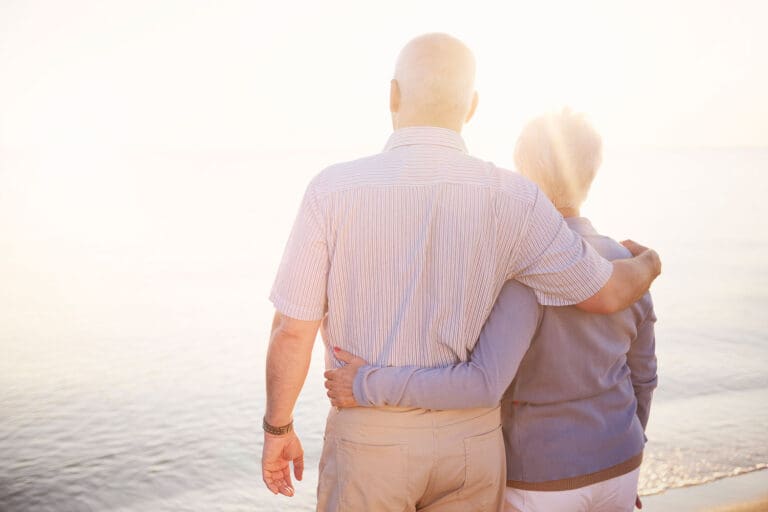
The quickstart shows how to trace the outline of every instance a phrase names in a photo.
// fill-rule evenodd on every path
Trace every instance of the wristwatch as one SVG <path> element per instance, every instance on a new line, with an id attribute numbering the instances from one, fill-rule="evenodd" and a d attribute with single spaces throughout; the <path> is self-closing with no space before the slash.
<path id="1" fill-rule="evenodd" d="M 274 426 L 268 423 L 265 416 L 263 419 L 263 430 L 269 434 L 281 436 L 287 434 L 293 430 L 293 421 L 283 426 Z"/>

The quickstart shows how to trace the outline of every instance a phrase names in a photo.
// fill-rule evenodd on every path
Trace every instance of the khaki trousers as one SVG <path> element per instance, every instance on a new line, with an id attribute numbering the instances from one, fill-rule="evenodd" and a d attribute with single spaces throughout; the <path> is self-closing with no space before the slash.
<path id="1" fill-rule="evenodd" d="M 340 410 L 332 409 L 328 417 L 319 471 L 318 498 L 318 512 L 404 512 L 411 511 L 446 512 L 497 512 L 502 510 L 506 476 L 504 444 L 501 431 L 499 408 L 434 411 L 419 409 L 360 407 Z"/>

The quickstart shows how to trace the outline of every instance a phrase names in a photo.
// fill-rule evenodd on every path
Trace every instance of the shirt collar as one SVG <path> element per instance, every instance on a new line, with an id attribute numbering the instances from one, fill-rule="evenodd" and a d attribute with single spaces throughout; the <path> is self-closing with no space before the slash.
<path id="1" fill-rule="evenodd" d="M 567 217 L 564 219 L 571 230 L 583 236 L 593 235 L 597 235 L 599 234 L 594 228 L 589 220 L 585 217 Z"/>
<path id="2" fill-rule="evenodd" d="M 429 145 L 445 147 L 467 153 L 467 148 L 460 134 L 453 130 L 439 127 L 421 126 L 415 127 L 408 127 L 395 130 L 390 137 L 384 149 L 387 151 L 403 146 L 418 145 Z"/>

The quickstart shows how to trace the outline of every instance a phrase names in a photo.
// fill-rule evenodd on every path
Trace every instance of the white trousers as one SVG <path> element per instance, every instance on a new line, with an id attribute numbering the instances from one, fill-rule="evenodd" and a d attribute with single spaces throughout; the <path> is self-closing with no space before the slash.
<path id="1" fill-rule="evenodd" d="M 632 512 L 634 508 L 640 467 L 633 471 L 621 476 L 573 490 L 561 491 L 527 491 L 507 487 L 505 493 L 505 501 L 504 512 Z"/>

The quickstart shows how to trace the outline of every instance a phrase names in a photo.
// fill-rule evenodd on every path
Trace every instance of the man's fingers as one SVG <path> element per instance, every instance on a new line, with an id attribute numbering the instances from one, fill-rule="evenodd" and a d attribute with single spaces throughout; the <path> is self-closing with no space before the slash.
<path id="1" fill-rule="evenodd" d="M 268 488 L 275 494 L 285 494 L 287 488 L 290 488 L 290 482 L 286 482 L 283 471 L 267 471 L 264 472 L 263 479 Z"/>
<path id="2" fill-rule="evenodd" d="M 635 242 L 629 239 L 625 240 L 621 240 L 620 244 L 632 252 L 634 252 L 632 250 L 636 244 L 635 243 Z"/>
<path id="3" fill-rule="evenodd" d="M 291 461 L 294 461 L 294 468 L 299 479 L 303 474 L 303 449 L 299 440 L 294 432 L 289 435 L 280 437 L 269 436 L 265 434 L 264 447 L 262 455 L 262 473 L 264 482 L 271 492 L 284 495 L 290 497 L 295 495 L 295 490 L 292 482 L 291 471 Z"/>
<path id="4" fill-rule="evenodd" d="M 620 243 L 631 252 L 634 257 L 641 253 L 648 249 L 648 248 L 632 240 L 628 239 L 629 240 L 624 240 Z"/>
<path id="5" fill-rule="evenodd" d="M 272 476 L 272 472 L 268 470 L 263 470 L 263 480 L 266 485 L 270 491 L 274 494 L 278 494 L 280 487 L 279 485 Z"/>
<path id="6" fill-rule="evenodd" d="M 333 380 L 336 376 L 336 370 L 328 370 L 324 372 L 324 378 L 327 380 Z"/>
<path id="7" fill-rule="evenodd" d="M 620 243 L 630 251 L 631 255 L 635 257 L 642 255 L 646 257 L 646 260 L 650 260 L 654 274 L 653 278 L 657 277 L 662 272 L 662 263 L 656 251 L 640 244 L 632 240 L 625 240 Z"/>
<path id="8" fill-rule="evenodd" d="M 294 491 L 291 479 L 291 473 L 289 465 L 285 464 L 287 465 L 282 469 L 283 484 L 280 489 L 280 493 L 284 495 L 289 497 L 294 495 Z"/>
<path id="9" fill-rule="evenodd" d="M 301 481 L 303 477 L 304 465 L 304 460 L 303 456 L 299 456 L 293 460 L 294 468 L 294 474 L 297 480 Z"/>
<path id="10" fill-rule="evenodd" d="M 278 488 L 273 482 L 269 482 L 266 480 L 264 480 L 265 483 L 268 488 L 273 494 L 277 495 L 279 492 Z"/>

